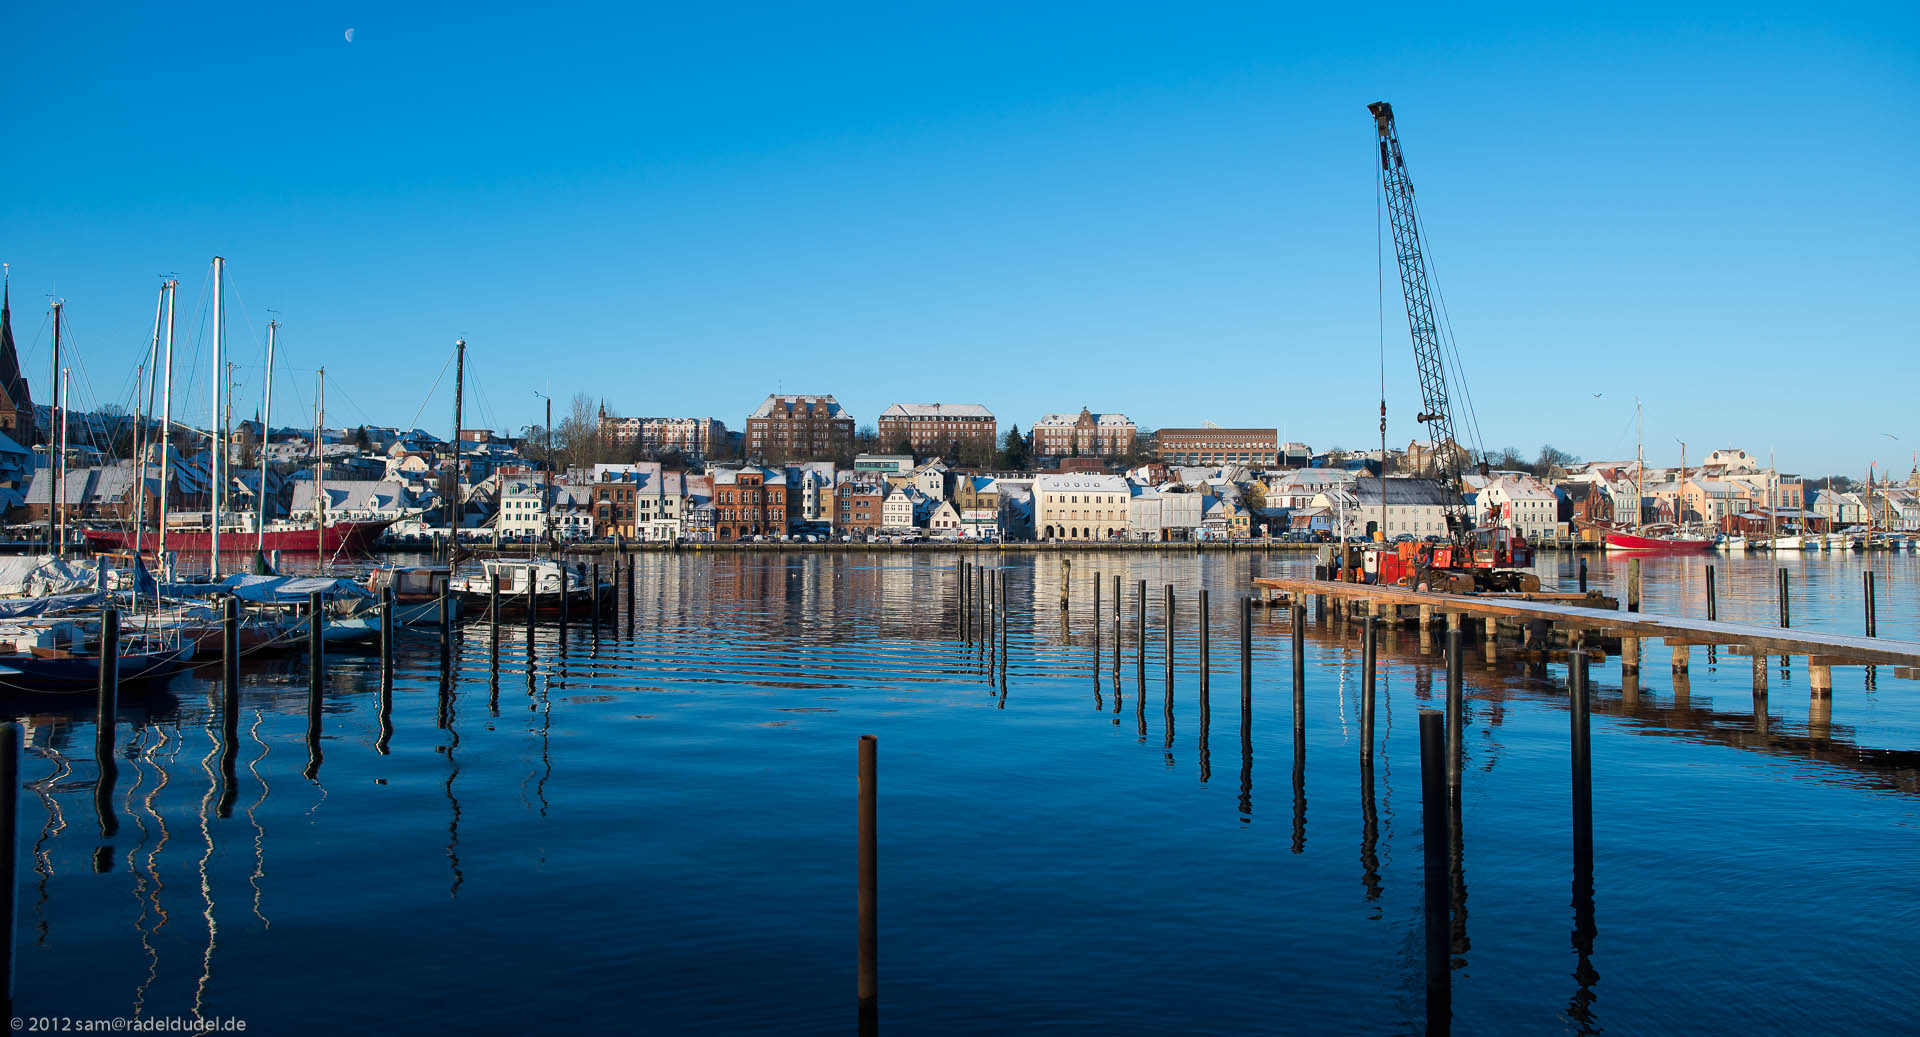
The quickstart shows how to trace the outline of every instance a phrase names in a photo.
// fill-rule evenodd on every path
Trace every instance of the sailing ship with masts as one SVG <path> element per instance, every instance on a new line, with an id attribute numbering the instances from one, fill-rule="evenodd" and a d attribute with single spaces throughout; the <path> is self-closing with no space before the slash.
<path id="1" fill-rule="evenodd" d="M 212 277 L 211 336 L 214 346 L 214 388 L 210 429 L 209 512 L 176 515 L 169 512 L 174 483 L 171 477 L 172 387 L 174 331 L 174 293 L 178 282 L 169 280 L 164 299 L 164 347 L 162 363 L 160 472 L 157 527 L 149 533 L 143 516 L 137 517 L 131 529 L 96 525 L 83 528 L 82 534 L 95 549 L 142 550 L 151 534 L 162 559 L 172 553 L 210 556 L 210 573 L 218 577 L 220 553 L 285 551 L 312 552 L 323 559 L 340 555 L 365 553 L 392 520 L 325 520 L 324 497 L 316 494 L 315 520 L 311 523 L 268 519 L 265 506 L 266 466 L 263 449 L 256 511 L 235 511 L 225 505 L 232 480 L 224 341 L 225 304 L 224 295 L 225 259 L 214 257 Z M 320 369 L 315 406 L 314 456 L 316 488 L 325 477 L 321 430 L 324 413 L 324 368 Z M 263 410 L 263 429 L 270 429 L 273 371 L 278 321 L 268 324 L 266 383 Z"/>

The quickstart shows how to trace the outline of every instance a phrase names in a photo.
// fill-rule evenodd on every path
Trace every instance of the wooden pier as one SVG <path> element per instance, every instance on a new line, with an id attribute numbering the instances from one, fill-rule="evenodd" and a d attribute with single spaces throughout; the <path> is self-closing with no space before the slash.
<path id="1" fill-rule="evenodd" d="M 1765 693 L 1767 656 L 1779 656 L 1783 667 L 1794 655 L 1806 658 L 1812 696 L 1817 699 L 1831 698 L 1831 666 L 1891 666 L 1896 677 L 1920 678 L 1920 642 L 1617 610 L 1617 602 L 1600 594 L 1540 593 L 1460 595 L 1308 578 L 1256 578 L 1253 583 L 1267 604 L 1313 601 L 1317 614 L 1337 618 L 1376 616 L 1389 623 L 1415 622 L 1424 635 L 1438 622 L 1461 625 L 1464 638 L 1472 626 L 1479 626 L 1486 659 L 1497 656 L 1501 634 L 1511 631 L 1523 649 L 1544 650 L 1557 646 L 1591 653 L 1617 649 L 1624 674 L 1638 674 L 1642 660 L 1641 641 L 1650 638 L 1662 640 L 1672 649 L 1675 673 L 1686 674 L 1692 646 L 1723 646 L 1732 654 L 1753 656 L 1755 693 Z"/>

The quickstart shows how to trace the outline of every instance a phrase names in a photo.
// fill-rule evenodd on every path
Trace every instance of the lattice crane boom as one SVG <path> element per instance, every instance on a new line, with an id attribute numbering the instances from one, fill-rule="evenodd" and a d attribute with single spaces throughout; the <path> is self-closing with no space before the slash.
<path id="1" fill-rule="evenodd" d="M 1422 410 L 1416 419 L 1426 426 L 1436 469 L 1456 501 L 1463 491 L 1462 466 L 1453 413 L 1446 380 L 1443 348 L 1434 312 L 1432 293 L 1422 248 L 1412 185 L 1408 177 L 1389 102 L 1376 102 L 1368 105 L 1376 123 L 1381 169 L 1381 175 L 1422 395 Z M 1465 516 L 1465 506 L 1449 507 L 1449 523 Z"/>

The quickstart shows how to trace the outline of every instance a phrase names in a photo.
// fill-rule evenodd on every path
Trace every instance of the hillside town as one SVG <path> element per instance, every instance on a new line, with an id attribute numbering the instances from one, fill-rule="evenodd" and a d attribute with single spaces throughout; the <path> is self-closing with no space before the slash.
<path id="1" fill-rule="evenodd" d="M 1266 428 L 1185 427 L 1144 430 L 1124 414 L 1082 408 L 1039 416 L 1023 432 L 978 403 L 894 403 L 864 426 L 831 395 L 775 393 L 764 398 L 735 433 L 716 417 L 622 417 L 583 397 L 560 429 L 527 428 L 518 436 L 464 427 L 454 442 L 423 429 L 356 426 L 299 430 L 239 421 L 230 434 L 226 511 L 249 521 L 292 524 L 345 520 L 385 524 L 384 546 L 425 545 L 452 533 L 474 543 L 994 541 L 1183 543 L 1232 540 L 1427 539 L 1443 536 L 1448 507 L 1463 503 L 1541 544 L 1591 544 L 1590 528 L 1633 523 L 1671 523 L 1752 536 L 1768 531 L 1920 530 L 1920 468 L 1896 482 L 1814 487 L 1740 448 L 1715 449 L 1691 464 L 1658 466 L 1627 459 L 1580 461 L 1548 447 L 1531 463 L 1509 450 L 1489 460 L 1457 447 L 1449 459 L 1419 440 L 1388 451 L 1317 450 Z M 47 464 L 48 408 L 30 405 L 17 366 L 0 372 L 0 414 L 36 445 L 0 429 L 0 493 L 11 526 L 43 528 L 57 507 L 69 523 L 113 525 L 156 514 L 162 490 L 157 440 L 140 464 L 126 416 L 73 415 L 87 433 L 67 436 L 65 485 L 55 488 Z M 213 487 L 207 433 L 176 426 L 165 466 L 171 521 L 204 523 Z M 1449 463 L 1465 472 L 1458 500 L 1441 475 Z"/>

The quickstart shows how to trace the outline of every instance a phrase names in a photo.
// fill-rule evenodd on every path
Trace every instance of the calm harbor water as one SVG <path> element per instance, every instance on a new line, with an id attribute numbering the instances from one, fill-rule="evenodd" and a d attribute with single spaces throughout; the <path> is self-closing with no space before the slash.
<path id="1" fill-rule="evenodd" d="M 954 554 L 640 556 L 633 627 L 555 629 L 502 625 L 496 675 L 484 620 L 460 630 L 444 694 L 434 634 L 408 631 L 397 655 L 389 734 L 383 732 L 376 656 L 330 655 L 320 757 L 307 752 L 305 657 L 248 662 L 236 746 L 222 744 L 217 666 L 122 704 L 117 776 L 101 789 L 90 700 L 0 704 L 26 726 L 16 931 L 21 1016 L 229 1016 L 260 1032 L 334 1029 L 833 1032 L 854 1023 L 855 746 L 862 732 L 879 736 L 881 1025 L 916 1032 L 1410 1031 L 1424 1022 L 1417 710 L 1444 699 L 1442 661 L 1409 630 L 1382 649 L 1378 745 L 1369 793 L 1359 767 L 1357 628 L 1309 627 L 1304 757 L 1294 756 L 1285 615 L 1256 613 L 1252 723 L 1242 742 L 1235 601 L 1252 576 L 1303 572 L 1306 555 L 1007 555 L 1011 648 L 1004 682 L 957 639 Z M 1650 643 L 1637 692 L 1624 696 L 1616 659 L 1593 669 L 1594 891 L 1588 906 L 1572 884 L 1565 667 L 1468 655 L 1462 857 L 1467 911 L 1455 948 L 1454 1025 L 1459 1032 L 1913 1031 L 1906 981 L 1920 952 L 1920 885 L 1912 877 L 1920 812 L 1920 698 L 1892 669 L 1836 668 L 1831 720 L 1809 716 L 1804 660 L 1773 670 L 1767 717 L 1753 717 L 1749 660 L 1694 652 L 1690 681 L 1676 689 L 1664 648 Z M 1705 564 L 1718 565 L 1720 618 L 1776 623 L 1774 569 L 1791 569 L 1795 627 L 1859 632 L 1861 571 L 1877 571 L 1881 636 L 1920 639 L 1920 563 L 1913 555 L 1646 559 L 1646 611 L 1705 615 Z M 1195 598 L 1203 586 L 1213 598 L 1211 718 L 1199 713 Z M 1127 588 L 1121 675 L 1111 673 L 1112 575 Z M 1150 585 L 1145 681 L 1136 676 L 1134 593 Z M 1174 688 L 1165 686 L 1163 592 L 1176 591 Z M 1625 559 L 1587 556 L 1594 586 L 1624 588 Z M 1576 555 L 1544 555 L 1542 576 L 1571 588 Z M 1095 679 L 1091 579 L 1105 580 Z M 1063 626 L 1058 586 L 1071 556 L 1073 598 Z"/>

